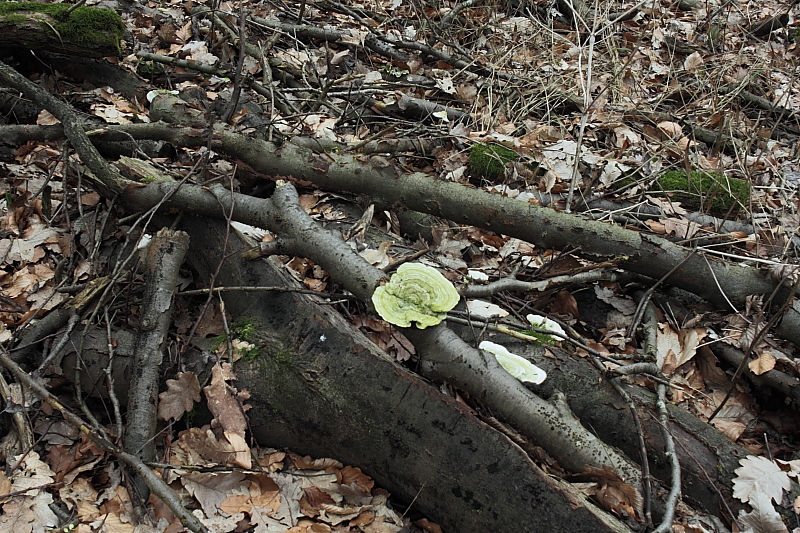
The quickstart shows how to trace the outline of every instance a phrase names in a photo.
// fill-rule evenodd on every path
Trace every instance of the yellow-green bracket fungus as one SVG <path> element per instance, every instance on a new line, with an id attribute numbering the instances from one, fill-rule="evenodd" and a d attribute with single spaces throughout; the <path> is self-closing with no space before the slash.
<path id="1" fill-rule="evenodd" d="M 540 384 L 546 379 L 547 375 L 545 371 L 524 358 L 508 351 L 504 346 L 488 341 L 484 341 L 479 344 L 479 348 L 494 355 L 499 364 L 512 376 L 522 382 L 530 382 L 536 384 Z"/>
<path id="2" fill-rule="evenodd" d="M 460 296 L 453 284 L 434 268 L 418 263 L 407 263 L 400 266 L 389 282 L 373 291 L 372 301 L 379 315 L 389 323 L 402 327 L 410 327 L 414 321 L 420 329 L 439 324 L 446 317 L 446 313 L 458 303 Z"/>

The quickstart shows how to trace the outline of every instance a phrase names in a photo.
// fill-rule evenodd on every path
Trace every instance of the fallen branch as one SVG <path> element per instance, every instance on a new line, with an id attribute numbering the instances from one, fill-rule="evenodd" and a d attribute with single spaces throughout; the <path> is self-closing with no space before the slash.
<path id="1" fill-rule="evenodd" d="M 620 267 L 657 279 L 663 277 L 678 264 L 685 261 L 670 277 L 670 284 L 697 294 L 724 309 L 730 309 L 730 305 L 743 306 L 749 295 L 772 293 L 774 285 L 768 274 L 755 268 L 723 261 L 700 254 L 687 258 L 693 251 L 659 237 L 568 214 L 455 183 L 438 180 L 421 173 L 401 174 L 397 169 L 363 157 L 328 153 L 320 154 L 287 142 L 282 146 L 228 132 L 215 132 L 211 147 L 245 162 L 255 170 L 267 175 L 291 176 L 329 190 L 350 191 L 367 195 L 390 206 L 400 206 L 519 238 L 543 248 L 563 249 L 569 246 L 578 247 L 587 257 L 618 258 Z M 168 141 L 180 146 L 205 146 L 207 141 L 201 131 L 158 124 L 132 124 L 106 128 L 93 133 L 92 138 L 105 141 L 128 140 L 128 134 L 139 139 L 149 138 Z M 776 328 L 778 334 L 800 346 L 800 306 L 796 301 Z M 778 301 L 782 302 L 789 293 L 782 289 Z"/>
<path id="2" fill-rule="evenodd" d="M 65 420 L 89 438 L 102 449 L 114 456 L 134 470 L 142 479 L 153 494 L 163 501 L 184 526 L 196 533 L 208 533 L 206 527 L 180 503 L 180 498 L 167 484 L 136 456 L 126 451 L 104 438 L 96 431 L 90 427 L 79 417 L 69 410 L 41 384 L 33 379 L 11 360 L 7 352 L 3 351 L 0 354 L 0 363 L 10 371 L 19 381 L 32 390 L 46 402 L 61 413 Z"/>
<path id="3" fill-rule="evenodd" d="M 146 286 L 134 351 L 131 385 L 128 396 L 127 427 L 124 446 L 144 462 L 151 462 L 155 460 L 158 397 L 160 381 L 160 368 L 165 343 L 172 316 L 172 302 L 178 281 L 179 270 L 189 246 L 188 234 L 163 228 L 153 238 L 149 244 L 144 262 L 146 281 Z M 135 478 L 135 484 L 143 501 L 147 501 L 147 491 L 143 478 Z"/>

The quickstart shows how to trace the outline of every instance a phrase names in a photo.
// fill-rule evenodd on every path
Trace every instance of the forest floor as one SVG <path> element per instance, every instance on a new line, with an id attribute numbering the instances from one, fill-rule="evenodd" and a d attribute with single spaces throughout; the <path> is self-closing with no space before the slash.
<path id="1" fill-rule="evenodd" d="M 97 124 L 144 124 L 168 116 L 170 103 L 155 116 L 152 101 L 178 95 L 199 128 L 222 116 L 237 133 L 273 140 L 305 136 L 331 152 L 385 154 L 386 164 L 460 183 L 660 236 L 730 262 L 758 266 L 795 284 L 800 222 L 800 10 L 794 2 L 612 2 L 592 5 L 564 2 L 418 2 L 355 0 L 351 2 L 220 2 L 216 18 L 198 14 L 205 2 L 145 2 L 122 14 L 128 34 L 123 54 L 109 60 L 139 77 L 140 85 L 129 91 L 73 78 L 52 67 L 30 77 L 65 100 Z M 760 334 L 770 303 L 755 296 L 745 308 L 720 310 L 698 304 L 686 320 L 659 315 L 656 365 L 670 383 L 673 401 L 764 460 L 744 463 L 733 494 L 752 508 L 738 517 L 742 532 L 800 531 L 797 477 L 800 470 L 800 412 L 781 394 L 765 394 L 716 356 L 712 348 L 722 342 L 749 352 L 746 374 L 781 373 L 792 381 L 800 377 L 799 348 L 768 332 Z M 29 141 L 0 164 L 6 201 L 1 222 L 3 267 L 0 279 L 0 342 L 11 348 L 29 324 L 64 304 L 91 281 L 119 270 L 118 246 L 140 231 L 107 199 L 66 170 L 76 158 L 58 142 Z M 259 450 L 255 460 L 261 471 L 239 457 L 235 476 L 208 480 L 185 470 L 175 474 L 218 531 L 365 532 L 440 531 L 424 518 L 413 521 L 387 506 L 387 495 L 357 468 L 273 450 Z M 157 499 L 153 516 L 161 526 L 133 526 L 135 512 L 115 463 L 89 439 L 48 412 L 32 423 L 37 446 L 18 456 L 9 437 L 3 443 L 6 473 L 0 473 L 1 526 L 25 524 L 14 532 L 39 531 L 66 520 L 78 531 L 178 531 L 182 527 Z M 396 212 L 377 206 L 373 216 L 360 219 L 392 240 L 360 243 L 360 255 L 381 268 L 418 249 L 453 282 L 495 280 L 514 274 L 519 280 L 534 281 L 598 268 L 578 250 L 544 249 L 505 235 L 440 221 L 408 236 Z M 552 290 L 469 300 L 466 316 L 488 320 L 542 313 L 580 332 L 591 348 L 612 359 L 636 359 L 642 345 L 628 331 L 634 320 L 641 281 L 576 283 Z M 204 148 L 179 148 L 151 154 L 150 162 L 179 177 L 195 173 L 245 192 L 257 190 L 265 180 L 240 162 Z M 247 357 L 247 324 L 228 325 L 221 306 L 183 297 L 175 300 L 171 338 L 177 347 L 189 340 L 240 337 L 239 344 L 216 343 Z M 326 224 L 357 222 L 365 203 L 356 195 L 335 193 L 297 182 L 306 213 Z M 361 305 L 339 304 L 351 321 L 397 361 L 412 368 L 417 354 L 408 339 Z M 135 327 L 142 277 L 134 272 L 93 319 L 102 324 Z M 198 380 L 181 374 L 161 397 L 162 419 L 179 420 L 201 396 Z M 285 266 L 308 290 L 326 294 L 340 288 L 320 266 L 303 257 L 285 257 Z M 205 431 L 188 429 L 174 434 L 165 456 L 183 459 L 221 445 Z M 591 315 L 574 295 L 587 290 L 610 308 L 606 316 Z M 39 371 L 53 389 L 63 384 L 63 370 L 50 362 Z M 204 391 L 210 400 L 231 378 L 220 370 Z M 240 30 L 257 55 L 240 54 L 235 36 Z M 48 111 L 37 110 L 32 119 L 42 126 L 58 123 Z M 5 124 L 25 123 L 21 112 L 12 110 L 2 118 Z M 698 531 L 682 516 L 677 517 L 673 531 Z M 119 413 L 97 416 L 113 428 Z M 181 291 L 192 287 L 191 273 L 183 273 Z M 300 481 L 312 469 L 320 472 L 313 483 Z M 41 511 L 58 499 L 59 511 Z M 229 106 L 234 87 L 245 87 Z"/>

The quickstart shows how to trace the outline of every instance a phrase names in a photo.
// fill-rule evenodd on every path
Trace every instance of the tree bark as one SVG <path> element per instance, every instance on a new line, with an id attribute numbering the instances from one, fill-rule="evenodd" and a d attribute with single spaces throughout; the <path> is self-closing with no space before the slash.
<path id="1" fill-rule="evenodd" d="M 146 283 L 138 332 L 136 338 L 131 384 L 128 397 L 127 424 L 124 445 L 128 451 L 146 462 L 156 461 L 157 410 L 160 379 L 160 368 L 163 358 L 163 353 L 172 317 L 172 303 L 180 269 L 189 246 L 188 234 L 163 228 L 150 241 L 144 262 Z M 136 479 L 135 484 L 143 500 L 147 502 L 148 490 L 142 479 Z"/>
<path id="2" fill-rule="evenodd" d="M 226 307 L 234 317 L 246 317 L 259 325 L 261 353 L 253 364 L 238 364 L 238 386 L 248 388 L 252 396 L 251 426 L 258 442 L 320 457 L 333 456 L 346 463 L 356 464 L 396 496 L 441 525 L 446 531 L 473 532 L 603 531 L 629 532 L 624 524 L 590 504 L 566 484 L 555 480 L 537 468 L 520 448 L 478 419 L 472 411 L 387 358 L 384 352 L 342 319 L 341 315 L 315 298 L 293 293 L 268 293 L 225 294 Z M 223 286 L 297 286 L 281 265 L 271 258 L 247 262 L 226 260 L 216 280 Z M 189 261 L 202 277 L 216 269 L 225 233 L 222 223 L 206 219 L 190 218 L 182 226 L 202 253 L 190 254 Z M 234 240 L 228 243 L 229 251 L 242 251 L 242 245 Z"/>

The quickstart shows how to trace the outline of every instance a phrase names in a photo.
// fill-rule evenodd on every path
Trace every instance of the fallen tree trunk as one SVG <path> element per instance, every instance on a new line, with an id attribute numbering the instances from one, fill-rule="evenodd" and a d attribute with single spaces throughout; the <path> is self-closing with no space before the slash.
<path id="1" fill-rule="evenodd" d="M 509 439 L 479 420 L 471 410 L 388 359 L 385 353 L 328 307 L 317 303 L 317 298 L 297 294 L 269 292 L 225 295 L 226 307 L 235 317 L 246 317 L 259 325 L 261 353 L 252 364 L 238 364 L 238 386 L 249 389 L 252 396 L 250 415 L 252 428 L 258 442 L 320 457 L 328 455 L 360 467 L 382 486 L 449 531 L 484 533 L 488 530 L 503 533 L 555 530 L 562 532 L 606 531 L 630 532 L 624 524 L 590 504 L 566 484 L 547 476 Z M 222 286 L 296 286 L 283 267 L 270 258 L 248 262 L 226 260 L 216 279 Z M 216 270 L 226 234 L 222 222 L 193 218 L 182 224 L 201 253 L 190 254 L 189 261 L 202 277 Z M 242 244 L 233 239 L 228 245 L 228 251 L 242 251 Z"/>
<path id="2" fill-rule="evenodd" d="M 297 293 L 260 293 L 239 293 L 226 297 L 226 307 L 236 316 L 254 319 L 267 328 L 264 358 L 240 370 L 240 384 L 254 393 L 253 429 L 261 442 L 303 451 L 315 456 L 332 455 L 359 464 L 404 500 L 433 498 L 432 508 L 420 507 L 420 511 L 444 523 L 451 520 L 432 513 L 454 513 L 460 517 L 454 530 L 469 532 L 471 525 L 503 524 L 496 517 L 489 522 L 475 521 L 470 506 L 511 505 L 518 514 L 532 496 L 513 482 L 494 489 L 496 468 L 512 468 L 514 477 L 531 475 L 528 457 L 499 434 L 488 440 L 504 448 L 508 461 L 519 462 L 516 467 L 487 459 L 479 465 L 475 459 L 484 455 L 473 446 L 489 446 L 485 437 L 468 436 L 468 429 L 493 432 L 461 404 L 440 393 L 395 364 L 336 313 Z M 572 412 L 607 443 L 623 450 L 630 457 L 639 457 L 638 439 L 632 416 L 616 392 L 588 362 L 555 349 L 556 360 L 531 354 L 542 350 L 532 345 L 502 339 L 512 350 L 530 357 L 548 371 L 549 378 L 536 392 L 546 398 L 558 391 L 565 393 Z M 669 406 L 687 497 L 713 514 L 725 514 L 738 461 L 750 453 L 714 428 L 676 406 Z M 226 260 L 216 282 L 224 286 L 296 286 L 282 266 L 271 260 L 246 261 Z M 624 386 L 638 404 L 653 475 L 669 484 L 669 467 L 660 426 L 654 416 L 654 394 L 636 385 Z M 183 226 L 206 251 L 221 249 L 225 232 L 220 222 L 194 218 Z M 214 253 L 192 254 L 190 262 L 202 275 L 215 271 L 218 260 Z M 479 497 L 463 485 L 466 470 L 476 486 L 499 490 L 494 497 Z M 531 531 L 547 527 L 551 517 L 534 504 Z M 450 482 L 449 488 L 427 488 L 426 479 L 437 480 L 442 475 Z M 539 486 L 571 501 L 563 484 Z M 440 401 L 455 411 L 449 417 L 433 407 Z M 520 522 L 511 521 L 509 531 L 522 531 Z M 242 245 L 232 242 L 233 250 L 241 250 Z M 448 475 L 440 474 L 440 467 L 449 470 Z M 485 457 L 501 458 L 492 452 Z M 404 473 L 392 474 L 397 467 Z M 435 443 L 428 439 L 445 439 Z"/>
<path id="3" fill-rule="evenodd" d="M 262 352 L 253 364 L 240 364 L 240 383 L 253 392 L 252 428 L 261 443 L 319 456 L 331 455 L 359 465 L 405 501 L 411 501 L 430 479 L 449 478 L 451 492 L 443 495 L 440 480 L 419 494 L 420 511 L 444 523 L 454 520 L 459 530 L 470 531 L 469 522 L 482 527 L 469 504 L 494 513 L 509 512 L 504 506 L 499 511 L 493 498 L 477 497 L 468 483 L 498 491 L 497 498 L 519 506 L 532 496 L 525 492 L 517 493 L 517 484 L 497 488 L 493 470 L 499 467 L 490 461 L 476 467 L 475 457 L 503 457 L 525 473 L 514 476 L 533 476 L 532 486 L 555 494 L 557 500 L 544 505 L 586 505 L 585 501 L 562 483 L 542 481 L 541 474 L 515 445 L 498 434 L 490 439 L 483 434 L 494 432 L 461 403 L 455 402 L 387 359 L 385 354 L 328 308 L 296 293 L 225 293 L 226 307 L 237 317 L 258 322 Z M 501 337 L 499 341 L 534 361 L 548 372 L 548 380 L 536 390 L 544 399 L 563 391 L 573 413 L 602 440 L 621 449 L 630 457 L 638 457 L 639 444 L 632 417 L 624 402 L 597 370 L 583 360 L 553 348 L 556 359 L 542 357 L 540 347 Z M 731 495 L 731 480 L 747 450 L 731 443 L 727 437 L 680 408 L 669 405 L 673 433 L 682 467 L 686 497 L 713 513 L 724 514 Z M 281 265 L 272 260 L 242 261 L 233 256 L 225 262 L 216 281 L 223 286 L 296 286 Z M 636 399 L 649 454 L 651 472 L 658 479 L 669 480 L 669 468 L 660 427 L 653 416 L 654 394 L 635 385 L 625 385 L 627 392 Z M 190 254 L 190 262 L 202 278 L 217 269 L 225 233 L 220 221 L 193 218 L 183 224 L 203 253 Z M 86 364 L 85 390 L 103 389 L 106 356 L 85 347 L 82 357 Z M 123 349 L 132 342 L 121 340 L 114 371 L 118 377 L 131 372 Z M 531 525 L 546 527 L 552 515 L 541 516 L 535 505 Z M 118 380 L 118 397 L 127 397 L 127 380 Z M 475 444 L 501 448 L 500 452 L 479 451 Z M 434 450 L 446 450 L 447 460 L 438 465 L 430 463 L 443 456 Z M 64 359 L 67 373 L 74 367 L 74 355 Z M 242 245 L 234 240 L 227 250 L 242 251 Z M 105 332 L 100 332 L 100 349 L 105 344 Z M 463 502 L 470 489 L 474 499 Z M 579 519 L 582 528 L 588 525 L 585 517 Z M 434 498 L 434 506 L 424 498 Z"/>

